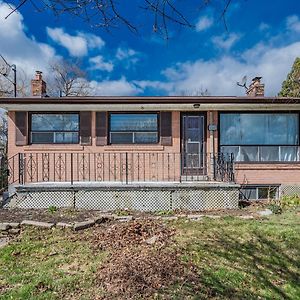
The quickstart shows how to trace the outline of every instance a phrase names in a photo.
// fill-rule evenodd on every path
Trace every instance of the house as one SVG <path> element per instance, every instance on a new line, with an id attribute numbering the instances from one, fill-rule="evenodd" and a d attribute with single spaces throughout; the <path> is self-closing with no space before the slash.
<path id="1" fill-rule="evenodd" d="M 32 98 L 0 98 L 0 107 L 8 111 L 8 157 L 7 166 L 10 171 L 9 184 L 17 189 L 17 204 L 27 206 L 70 206 L 76 197 L 77 207 L 111 209 L 127 207 L 148 210 L 182 208 L 194 210 L 237 207 L 239 197 L 250 199 L 278 198 L 281 193 L 300 193 L 300 171 L 299 122 L 300 98 L 264 97 L 264 87 L 259 76 L 254 78 L 245 97 L 193 96 L 135 97 L 46 97 L 46 85 L 39 71 L 32 83 Z M 22 202 L 29 194 L 32 200 L 36 194 L 37 202 L 26 205 Z"/>

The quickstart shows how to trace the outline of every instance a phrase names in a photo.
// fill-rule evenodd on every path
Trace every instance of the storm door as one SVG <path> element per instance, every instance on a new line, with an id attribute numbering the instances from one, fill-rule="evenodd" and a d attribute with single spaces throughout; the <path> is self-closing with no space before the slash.
<path id="1" fill-rule="evenodd" d="M 205 164 L 206 164 L 204 136 L 204 124 L 205 120 L 204 115 L 186 114 L 182 114 L 182 118 L 181 122 L 182 126 L 182 171 L 183 175 L 200 175 L 205 174 Z"/>

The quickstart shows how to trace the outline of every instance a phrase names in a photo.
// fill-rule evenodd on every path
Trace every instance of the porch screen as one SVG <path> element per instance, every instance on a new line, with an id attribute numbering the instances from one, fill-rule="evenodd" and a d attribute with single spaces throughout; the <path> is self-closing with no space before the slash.
<path id="1" fill-rule="evenodd" d="M 300 157 L 299 148 L 299 114 L 295 113 L 222 113 L 220 116 L 220 140 L 221 152 L 226 153 L 234 153 L 235 160 L 240 161 L 298 161 Z"/>
<path id="2" fill-rule="evenodd" d="M 32 144 L 72 144 L 79 143 L 79 113 L 46 113 L 48 114 L 40 113 L 32 113 L 31 116 L 31 125 L 30 140 Z"/>
<path id="3" fill-rule="evenodd" d="M 158 116 L 156 113 L 134 114 L 135 113 L 130 114 L 128 113 L 124 114 L 110 113 L 110 144 L 149 144 L 158 143 Z"/>

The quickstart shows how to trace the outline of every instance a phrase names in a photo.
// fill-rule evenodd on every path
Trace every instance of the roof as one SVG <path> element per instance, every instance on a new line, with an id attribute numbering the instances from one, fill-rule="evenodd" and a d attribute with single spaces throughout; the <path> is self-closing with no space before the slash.
<path id="1" fill-rule="evenodd" d="M 36 103 L 45 104 L 54 103 L 52 104 L 61 103 L 65 103 L 104 104 L 112 104 L 121 103 L 125 104 L 136 103 L 180 103 L 184 100 L 185 103 L 248 103 L 281 103 L 300 103 L 300 98 L 276 97 L 261 97 L 239 96 L 80 96 L 76 97 L 28 97 L 6 98 L 0 98 L 0 104 L 13 103 L 22 103 L 31 104 Z"/>
<path id="2" fill-rule="evenodd" d="M 300 110 L 300 98 L 272 97 L 226 96 L 90 96 L 88 97 L 36 97 L 0 98 L 0 107 L 7 110 L 28 111 L 48 111 L 103 110 L 109 110 L 114 111 L 119 110 L 123 111 L 128 110 L 193 110 L 197 109 L 200 110 L 263 110 L 269 109 L 276 110 Z"/>

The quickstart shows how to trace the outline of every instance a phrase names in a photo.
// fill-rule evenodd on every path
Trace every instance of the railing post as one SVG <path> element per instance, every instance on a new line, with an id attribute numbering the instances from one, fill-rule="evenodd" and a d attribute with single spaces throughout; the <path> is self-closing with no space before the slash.
<path id="1" fill-rule="evenodd" d="M 73 153 L 71 153 L 71 185 L 73 185 Z"/>
<path id="2" fill-rule="evenodd" d="M 212 155 L 213 171 L 213 178 L 215 182 L 217 179 L 217 174 L 216 176 L 217 169 L 216 156 L 214 152 Z"/>
<path id="3" fill-rule="evenodd" d="M 25 166 L 24 161 L 24 155 L 23 153 L 19 153 L 18 156 L 18 160 L 19 160 L 18 164 L 19 168 L 19 182 L 20 184 L 24 184 L 24 170 Z"/>
<path id="4" fill-rule="evenodd" d="M 126 184 L 128 184 L 128 154 L 126 151 L 125 156 L 125 169 L 126 175 L 125 173 L 126 177 Z"/>

